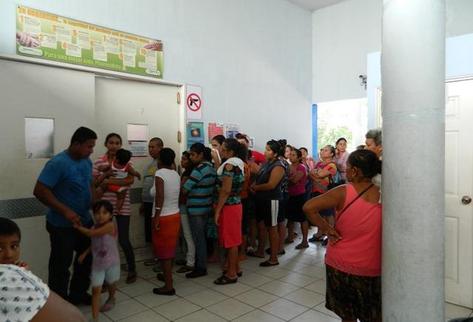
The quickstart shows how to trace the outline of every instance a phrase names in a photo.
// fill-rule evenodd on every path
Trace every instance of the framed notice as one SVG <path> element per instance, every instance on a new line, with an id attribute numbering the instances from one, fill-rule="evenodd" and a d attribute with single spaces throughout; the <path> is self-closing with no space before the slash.
<path id="1" fill-rule="evenodd" d="M 16 47 L 17 54 L 21 55 L 74 64 L 158 78 L 163 78 L 163 46 L 161 41 L 114 30 L 22 6 L 17 6 Z"/>
<path id="2" fill-rule="evenodd" d="M 204 139 L 205 135 L 204 130 L 204 123 L 202 122 L 188 122 L 187 125 L 187 148 L 189 149 L 192 144 L 196 143 L 200 143 L 204 144 L 205 140 Z"/>

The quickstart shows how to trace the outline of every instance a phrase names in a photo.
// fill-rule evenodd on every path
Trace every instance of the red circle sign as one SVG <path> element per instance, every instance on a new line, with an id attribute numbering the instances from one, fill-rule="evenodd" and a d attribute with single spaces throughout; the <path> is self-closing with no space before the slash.
<path id="1" fill-rule="evenodd" d="M 198 94 L 194 93 L 192 93 L 188 95 L 187 100 L 187 106 L 191 111 L 195 112 L 199 110 L 201 106 L 201 99 Z"/>

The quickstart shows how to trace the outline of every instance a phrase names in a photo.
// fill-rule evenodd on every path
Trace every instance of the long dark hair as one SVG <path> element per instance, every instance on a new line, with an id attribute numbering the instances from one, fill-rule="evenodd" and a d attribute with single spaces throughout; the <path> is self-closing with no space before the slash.
<path id="1" fill-rule="evenodd" d="M 237 157 L 244 161 L 246 161 L 248 156 L 248 151 L 245 145 L 241 144 L 237 139 L 231 138 L 227 138 L 224 142 L 226 149 L 232 151 L 235 157 Z"/>
<path id="2" fill-rule="evenodd" d="M 279 156 L 284 155 L 284 149 L 281 144 L 281 143 L 275 140 L 271 140 L 267 142 L 268 147 L 279 157 Z"/>

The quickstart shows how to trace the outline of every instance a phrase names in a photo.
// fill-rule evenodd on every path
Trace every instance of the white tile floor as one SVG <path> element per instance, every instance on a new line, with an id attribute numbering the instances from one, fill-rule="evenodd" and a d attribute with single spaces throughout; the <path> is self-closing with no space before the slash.
<path id="1" fill-rule="evenodd" d="M 220 267 L 216 264 L 209 265 L 209 276 L 188 280 L 181 274 L 174 273 L 175 288 L 178 295 L 170 297 L 153 295 L 152 288 L 163 284 L 155 279 L 155 273 L 148 267 L 139 262 L 137 266 L 139 278 L 135 284 L 127 285 L 121 280 L 117 294 L 117 304 L 114 309 L 100 316 L 101 321 L 145 322 L 152 321 L 160 322 L 167 321 L 211 322 L 227 321 L 250 322 L 254 321 L 263 322 L 291 321 L 302 322 L 331 322 L 340 321 L 335 314 L 324 307 L 325 280 L 323 258 L 325 249 L 319 245 L 311 244 L 310 248 L 300 251 L 294 249 L 296 243 L 286 246 L 286 255 L 280 257 L 280 266 L 262 269 L 258 265 L 261 260 L 256 258 L 249 258 L 242 263 L 243 275 L 237 284 L 217 286 L 212 283 L 220 274 Z M 470 309 L 446 304 L 446 319 L 469 316 L 473 313 Z M 141 260 L 149 256 L 149 251 L 145 249 L 137 250 L 137 261 Z M 80 307 L 86 316 L 90 318 L 90 307 Z M 104 293 L 103 300 L 107 297 Z"/>

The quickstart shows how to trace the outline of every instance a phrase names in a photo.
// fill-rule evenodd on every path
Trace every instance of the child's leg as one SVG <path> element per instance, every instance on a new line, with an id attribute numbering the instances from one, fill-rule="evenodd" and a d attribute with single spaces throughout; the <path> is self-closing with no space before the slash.
<path id="1" fill-rule="evenodd" d="M 100 286 L 96 287 L 92 287 L 92 314 L 94 321 L 98 319 L 99 312 L 100 306 L 100 301 L 101 291 L 102 287 Z"/>
<path id="2" fill-rule="evenodd" d="M 121 212 L 122 207 L 123 207 L 126 195 L 126 190 L 124 191 L 120 191 L 116 193 L 117 198 L 116 203 L 116 208 L 117 214 L 120 210 Z"/>
<path id="3" fill-rule="evenodd" d="M 107 302 L 111 302 L 111 301 L 115 302 L 115 296 L 116 290 L 117 288 L 116 283 L 111 283 L 113 284 L 108 285 L 108 288 L 109 296 L 107 300 Z"/>

